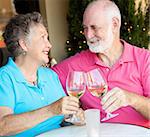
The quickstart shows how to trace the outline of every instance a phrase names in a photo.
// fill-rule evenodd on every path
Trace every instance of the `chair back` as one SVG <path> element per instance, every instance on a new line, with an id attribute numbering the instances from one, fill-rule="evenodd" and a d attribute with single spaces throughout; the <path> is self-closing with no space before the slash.
<path id="1" fill-rule="evenodd" d="M 2 66 L 3 58 L 3 54 L 1 48 L 0 49 L 0 68 Z"/>
<path id="2" fill-rule="evenodd" d="M 1 67 L 7 63 L 8 59 L 11 55 L 5 46 L 4 48 L 0 48 L 0 67 Z"/>

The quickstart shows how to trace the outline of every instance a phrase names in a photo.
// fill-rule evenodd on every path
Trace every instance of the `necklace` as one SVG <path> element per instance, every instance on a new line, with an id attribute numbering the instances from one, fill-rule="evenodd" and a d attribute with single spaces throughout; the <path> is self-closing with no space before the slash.
<path id="1" fill-rule="evenodd" d="M 37 76 L 32 76 L 25 79 L 29 82 L 29 83 L 33 85 L 37 85 Z"/>
<path id="2" fill-rule="evenodd" d="M 26 81 L 32 85 L 35 85 L 33 86 L 37 85 L 37 71 L 36 73 L 32 72 L 34 73 L 29 73 L 29 71 L 28 71 L 22 67 L 19 68 L 21 69 L 23 74 Z"/>
<path id="3" fill-rule="evenodd" d="M 33 86 L 37 85 L 37 81 L 33 81 L 27 80 L 30 84 L 35 85 Z"/>

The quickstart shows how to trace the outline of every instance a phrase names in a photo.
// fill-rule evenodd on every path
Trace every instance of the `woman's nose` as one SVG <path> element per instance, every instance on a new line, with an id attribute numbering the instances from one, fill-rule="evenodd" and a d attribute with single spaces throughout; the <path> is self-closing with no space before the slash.
<path id="1" fill-rule="evenodd" d="M 49 49 L 53 48 L 52 47 L 52 44 L 48 41 L 47 40 L 47 44 L 46 44 Z"/>

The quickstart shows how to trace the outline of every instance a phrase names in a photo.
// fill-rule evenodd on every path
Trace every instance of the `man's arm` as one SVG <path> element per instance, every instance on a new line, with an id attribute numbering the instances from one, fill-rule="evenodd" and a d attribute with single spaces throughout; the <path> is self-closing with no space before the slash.
<path id="1" fill-rule="evenodd" d="M 0 136 L 6 136 L 16 134 L 23 131 L 33 127 L 34 126 L 46 120 L 47 119 L 52 117 L 56 115 L 65 114 L 72 114 L 76 113 L 79 107 L 79 101 L 77 98 L 73 97 L 65 97 L 57 101 L 52 104 L 42 108 L 29 112 L 16 115 L 14 115 L 11 109 L 7 107 L 0 107 Z"/>
<path id="2" fill-rule="evenodd" d="M 145 118 L 150 120 L 150 98 L 138 95 L 133 93 L 133 95 L 131 95 L 131 99 L 130 103 L 131 101 L 131 106 L 143 115 Z"/>
<path id="3" fill-rule="evenodd" d="M 108 112 L 112 112 L 120 108 L 121 107 L 130 106 L 132 107 L 137 111 L 143 115 L 146 119 L 150 119 L 150 99 L 147 97 L 141 96 L 131 92 L 126 91 L 116 87 L 116 88 L 113 89 L 104 96 L 101 103 L 102 103 L 103 108 Z"/>

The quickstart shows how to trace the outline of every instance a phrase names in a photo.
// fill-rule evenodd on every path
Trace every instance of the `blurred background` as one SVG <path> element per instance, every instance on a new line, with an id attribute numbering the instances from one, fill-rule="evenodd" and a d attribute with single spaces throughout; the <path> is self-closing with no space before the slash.
<path id="1" fill-rule="evenodd" d="M 0 49 L 5 47 L 2 36 L 4 26 L 10 18 L 16 14 L 25 13 L 36 11 L 40 12 L 44 18 L 47 23 L 49 36 L 50 41 L 53 46 L 51 50 L 50 57 L 54 57 L 58 62 L 82 50 L 87 49 L 87 47 L 82 28 L 82 15 L 84 10 L 88 3 L 93 0 L 0 0 Z M 114 0 L 119 7 L 121 11 L 122 15 L 122 25 L 121 32 L 122 38 L 131 43 L 142 48 L 149 48 L 149 20 L 150 22 L 149 13 L 150 13 L 149 2 L 148 0 Z M 7 54 L 6 51 L 3 55 Z"/>

